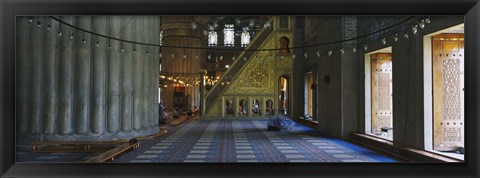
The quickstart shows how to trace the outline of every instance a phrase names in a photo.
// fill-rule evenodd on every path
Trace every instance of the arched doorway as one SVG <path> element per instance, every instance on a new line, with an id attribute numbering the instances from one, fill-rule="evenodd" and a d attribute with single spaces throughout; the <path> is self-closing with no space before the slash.
<path id="1" fill-rule="evenodd" d="M 278 109 L 279 113 L 283 115 L 287 115 L 290 113 L 289 108 L 289 101 L 290 97 L 289 92 L 289 78 L 287 75 L 283 75 L 279 77 L 278 82 L 278 106 L 279 108 Z"/>
<path id="2" fill-rule="evenodd" d="M 242 98 L 239 102 L 238 115 L 241 116 L 245 116 L 247 114 L 246 107 L 246 101 L 243 99 Z"/>
<path id="3" fill-rule="evenodd" d="M 273 109 L 273 101 L 269 99 L 269 100 L 266 101 L 266 106 L 265 115 L 272 115 L 274 114 Z"/>
<path id="4" fill-rule="evenodd" d="M 260 101 L 257 99 L 253 99 L 252 106 L 252 115 L 255 116 L 260 116 Z"/>
<path id="5" fill-rule="evenodd" d="M 225 115 L 229 115 L 233 116 L 234 114 L 233 101 L 231 99 L 227 99 L 225 102 Z"/>

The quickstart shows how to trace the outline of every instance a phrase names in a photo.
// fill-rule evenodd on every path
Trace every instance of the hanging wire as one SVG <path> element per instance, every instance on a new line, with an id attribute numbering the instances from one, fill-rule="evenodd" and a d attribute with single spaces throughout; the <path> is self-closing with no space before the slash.
<path id="1" fill-rule="evenodd" d="M 172 48 L 193 49 L 213 49 L 211 48 L 202 47 L 172 46 L 146 43 L 127 40 L 112 37 L 101 34 L 86 30 L 70 24 L 50 15 L 49 17 L 57 21 L 62 24 L 83 32 L 102 37 L 112 40 L 116 40 L 122 42 L 136 44 L 149 46 L 153 46 L 165 48 Z M 406 23 L 415 18 L 412 16 L 400 22 L 395 24 L 375 31 L 365 35 L 360 36 L 353 38 L 342 40 L 327 42 L 301 46 L 292 47 L 289 49 L 297 49 L 321 46 L 347 42 L 350 41 L 362 39 L 381 32 L 394 28 Z M 239 49 L 217 48 L 212 48 L 215 50 L 226 50 L 237 51 L 235 50 L 244 51 L 267 51 L 280 50 L 281 48 L 258 49 Z"/>

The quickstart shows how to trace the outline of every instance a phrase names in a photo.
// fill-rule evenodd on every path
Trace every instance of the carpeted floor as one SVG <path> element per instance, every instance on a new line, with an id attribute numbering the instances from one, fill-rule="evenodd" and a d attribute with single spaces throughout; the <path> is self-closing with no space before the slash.
<path id="1" fill-rule="evenodd" d="M 169 130 L 168 134 L 154 139 L 142 141 L 139 149 L 133 151 L 115 160 L 114 162 L 157 162 L 162 163 L 185 162 L 396 162 L 395 160 L 344 141 L 323 136 L 311 128 L 298 124 L 294 126 L 293 130 L 271 131 L 267 131 L 267 120 L 198 120 L 186 123 Z"/>

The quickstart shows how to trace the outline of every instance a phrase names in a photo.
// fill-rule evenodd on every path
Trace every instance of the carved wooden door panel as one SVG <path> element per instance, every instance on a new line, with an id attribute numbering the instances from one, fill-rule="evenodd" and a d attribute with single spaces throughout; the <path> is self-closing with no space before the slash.
<path id="1" fill-rule="evenodd" d="M 432 37 L 433 91 L 433 98 L 434 132 L 434 150 L 449 150 L 454 149 L 458 146 L 464 146 L 464 68 L 464 34 L 440 34 Z"/>
<path id="2" fill-rule="evenodd" d="M 372 133 L 380 136 L 382 127 L 393 128 L 392 117 L 393 110 L 392 91 L 392 57 L 391 53 L 376 53 L 371 55 L 371 90 L 372 112 L 371 122 Z"/>

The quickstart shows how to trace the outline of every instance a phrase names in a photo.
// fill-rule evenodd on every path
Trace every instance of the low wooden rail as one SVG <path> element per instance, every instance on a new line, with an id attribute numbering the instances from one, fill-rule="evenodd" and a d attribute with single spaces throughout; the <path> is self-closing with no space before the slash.
<path id="1" fill-rule="evenodd" d="M 158 133 L 146 136 L 129 139 L 113 141 L 38 141 L 32 142 L 32 153 L 41 152 L 48 152 L 52 153 L 65 152 L 79 152 L 100 153 L 100 154 L 84 162 L 105 162 L 113 160 L 118 156 L 122 154 L 135 149 L 140 146 L 140 140 L 150 139 L 164 135 L 169 132 L 166 127 L 160 127 Z"/>
<path id="2" fill-rule="evenodd" d="M 36 142 L 32 142 L 32 152 L 104 152 L 122 143 L 115 141 L 34 141 Z"/>
<path id="3" fill-rule="evenodd" d="M 123 153 L 136 149 L 140 146 L 140 142 L 132 143 L 127 143 L 124 143 L 110 150 L 92 158 L 84 162 L 89 163 L 98 163 L 112 161 L 116 158 L 115 157 Z"/>
<path id="4" fill-rule="evenodd" d="M 200 116 L 197 115 L 193 116 L 183 116 L 180 118 L 176 119 L 169 123 L 171 125 L 169 126 L 175 127 L 191 119 L 195 119 L 199 117 Z"/>

